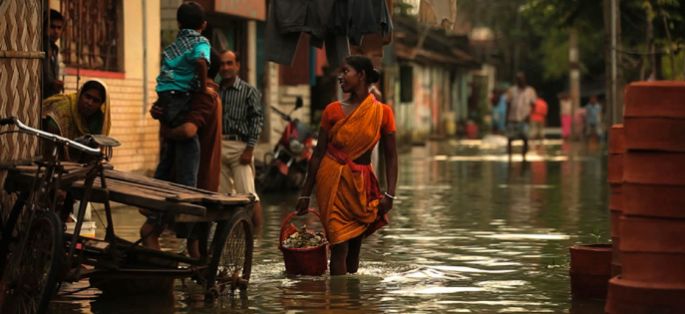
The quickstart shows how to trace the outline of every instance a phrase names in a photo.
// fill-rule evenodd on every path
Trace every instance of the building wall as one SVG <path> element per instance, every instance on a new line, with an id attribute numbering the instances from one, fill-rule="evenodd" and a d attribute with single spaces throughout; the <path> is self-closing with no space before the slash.
<path id="1" fill-rule="evenodd" d="M 44 6 L 42 0 L 7 0 L 0 2 L 0 117 L 15 116 L 27 125 L 35 128 L 40 126 L 40 113 L 41 79 L 43 56 L 42 40 L 41 31 L 43 24 L 42 18 Z M 38 140 L 34 137 L 16 133 L 0 135 L 0 162 L 5 162 L 9 160 L 29 159 L 37 154 Z M 4 189 L 0 188 L 0 214 L 5 215 L 13 202 L 14 198 L 4 193 Z M 4 186 L 6 171 L 0 171 L 0 187 Z M 10 127 L 0 127 L 0 131 L 7 131 Z"/>
<path id="2" fill-rule="evenodd" d="M 110 95 L 112 120 L 111 136 L 119 140 L 123 145 L 115 149 L 112 163 L 116 169 L 124 171 L 151 172 L 157 164 L 159 147 L 158 136 L 159 123 L 149 115 L 148 110 L 157 97 L 154 91 L 156 77 L 159 72 L 160 56 L 160 0 L 123 0 L 123 39 L 123 73 L 81 71 L 80 84 L 91 78 L 98 78 L 107 84 Z M 65 93 L 72 93 L 77 91 L 77 77 L 73 74 L 68 74 L 65 79 Z M 147 38 L 143 36 L 143 26 L 146 22 Z M 50 6 L 58 8 L 58 1 L 52 1 Z M 143 11 L 147 12 L 144 21 Z M 143 4 L 147 5 L 144 11 Z M 73 73 L 72 69 L 67 73 Z"/>
<path id="3" fill-rule="evenodd" d="M 160 47 L 164 47 L 164 44 L 173 42 L 174 39 L 178 30 L 178 23 L 176 17 L 176 13 L 177 9 L 184 0 L 160 0 L 161 34 L 161 38 Z"/>
<path id="4" fill-rule="evenodd" d="M 468 92 L 466 88 L 467 80 L 466 72 L 429 64 L 410 63 L 413 68 L 413 100 L 409 102 L 400 102 L 401 85 L 398 75 L 386 78 L 392 88 L 393 98 L 398 101 L 394 107 L 398 131 L 399 143 L 423 144 L 430 138 L 446 138 L 456 136 L 459 120 L 466 117 L 467 96 Z"/>
<path id="5" fill-rule="evenodd" d="M 292 117 L 298 119 L 304 123 L 310 123 L 311 109 L 311 89 L 309 85 L 302 84 L 298 85 L 283 85 L 280 80 L 281 76 L 280 65 L 272 62 L 267 62 L 264 81 L 265 81 L 265 89 L 262 91 L 265 111 L 264 127 L 261 136 L 261 140 L 257 149 L 255 158 L 260 160 L 264 158 L 264 154 L 269 153 L 277 143 L 287 123 L 277 114 L 271 109 L 274 107 L 285 113 L 291 112 L 295 107 L 295 103 L 298 96 L 302 97 L 303 101 L 303 107 L 293 113 Z M 318 131 L 318 125 L 312 125 L 313 129 Z"/>

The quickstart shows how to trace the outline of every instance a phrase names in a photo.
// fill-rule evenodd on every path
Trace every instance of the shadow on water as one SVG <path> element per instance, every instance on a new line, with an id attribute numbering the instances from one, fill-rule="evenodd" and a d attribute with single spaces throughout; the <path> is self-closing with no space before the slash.
<path id="1" fill-rule="evenodd" d="M 266 223 L 256 236 L 251 282 L 247 294 L 223 298 L 215 302 L 195 301 L 191 287 L 178 280 L 172 293 L 164 297 L 140 297 L 106 298 L 95 289 L 88 289 L 52 302 L 55 313 L 116 313 L 124 310 L 128 313 L 231 313 L 344 311 L 354 313 L 399 312 L 427 313 L 460 312 L 504 312 L 513 313 L 548 312 L 593 313 L 602 312 L 603 301 L 571 300 L 568 276 L 568 247 L 575 243 L 606 242 L 609 238 L 605 160 L 601 148 L 576 145 L 548 145 L 529 153 L 526 163 L 514 157 L 509 163 L 502 147 L 486 147 L 481 144 L 460 144 L 447 142 L 418 147 L 400 157 L 400 179 L 396 204 L 391 216 L 391 224 L 366 240 L 362 250 L 362 263 L 358 274 L 336 277 L 286 277 L 277 241 L 282 219 L 295 206 L 296 192 L 285 195 L 264 195 Z M 114 217 L 126 238 L 134 238 L 143 219 L 134 209 L 120 209 Z M 169 234 L 163 238 L 166 249 L 182 252 L 184 244 Z M 64 291 L 86 285 L 80 282 L 74 286 L 65 286 Z M 315 225 L 315 219 L 308 217 L 307 226 Z"/>

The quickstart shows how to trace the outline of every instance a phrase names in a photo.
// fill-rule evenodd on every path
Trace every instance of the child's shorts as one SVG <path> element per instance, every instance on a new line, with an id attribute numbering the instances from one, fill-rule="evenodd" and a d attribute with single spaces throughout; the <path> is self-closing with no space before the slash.
<path id="1" fill-rule="evenodd" d="M 172 91 L 165 91 L 163 92 L 158 92 L 158 99 L 155 104 L 163 109 L 163 113 L 160 122 L 164 125 L 172 127 L 177 127 L 183 123 L 187 114 L 191 108 L 191 98 L 192 94 L 190 92 Z"/>

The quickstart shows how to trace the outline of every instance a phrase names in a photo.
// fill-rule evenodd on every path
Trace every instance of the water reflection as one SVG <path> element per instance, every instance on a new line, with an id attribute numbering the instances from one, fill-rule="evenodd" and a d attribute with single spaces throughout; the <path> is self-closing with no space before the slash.
<path id="1" fill-rule="evenodd" d="M 155 299 L 141 305 L 134 299 L 111 301 L 100 296 L 96 289 L 88 289 L 58 300 L 52 308 L 58 313 L 146 312 L 153 303 L 156 313 L 200 313 L 319 312 L 324 311 L 358 313 L 394 312 L 398 313 L 489 312 L 564 312 L 581 313 L 602 312 L 602 304 L 595 302 L 571 301 L 568 280 L 568 247 L 577 242 L 607 241 L 609 234 L 604 159 L 599 147 L 549 145 L 530 154 L 526 162 L 516 159 L 509 163 L 502 146 L 448 142 L 415 149 L 401 156 L 399 195 L 388 227 L 364 241 L 359 274 L 336 277 L 287 277 L 277 243 L 281 221 L 294 206 L 296 195 L 264 195 L 266 223 L 256 236 L 252 275 L 248 294 L 224 298 L 212 303 L 194 301 L 187 285 L 178 282 L 170 299 Z M 142 220 L 134 209 L 119 209 L 114 217 L 126 238 L 134 238 Z M 183 243 L 169 233 L 163 237 L 165 249 L 183 251 Z M 297 224 L 317 225 L 314 216 Z"/>

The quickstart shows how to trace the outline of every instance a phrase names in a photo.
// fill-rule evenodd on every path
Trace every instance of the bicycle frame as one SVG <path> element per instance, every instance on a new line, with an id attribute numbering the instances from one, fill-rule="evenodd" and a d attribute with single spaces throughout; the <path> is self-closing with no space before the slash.
<path id="1" fill-rule="evenodd" d="M 29 191 L 22 192 L 19 200 L 12 209 L 7 225 L 11 227 L 3 229 L 3 238 L 11 233 L 16 223 L 21 211 L 27 203 L 31 206 L 29 216 L 39 209 L 56 210 L 58 199 L 59 190 L 69 186 L 75 181 L 85 179 L 83 200 L 79 206 L 75 227 L 67 250 L 66 265 L 71 266 L 77 265 L 74 254 L 82 226 L 87 204 L 92 192 L 92 188 L 96 178 L 100 177 L 102 188 L 106 190 L 106 183 L 104 175 L 104 163 L 109 157 L 102 153 L 100 148 L 93 148 L 55 134 L 50 133 L 27 126 L 15 118 L 0 119 L 0 125 L 14 124 L 20 132 L 44 139 L 67 148 L 72 148 L 96 157 L 87 163 L 85 167 L 63 176 L 64 168 L 61 161 L 58 157 L 58 150 L 60 146 L 56 145 L 52 147 L 49 160 L 37 162 L 38 167 Z M 105 202 L 105 210 L 107 222 L 106 235 L 106 240 L 114 239 L 113 221 L 109 202 Z M 3 241 L 3 247 L 0 247 L 0 252 L 6 252 L 7 241 Z M 5 267 L 1 264 L 0 270 Z M 0 263 L 4 264 L 4 260 Z"/>

